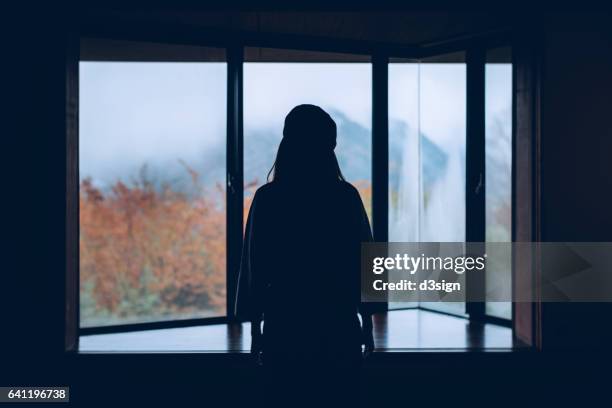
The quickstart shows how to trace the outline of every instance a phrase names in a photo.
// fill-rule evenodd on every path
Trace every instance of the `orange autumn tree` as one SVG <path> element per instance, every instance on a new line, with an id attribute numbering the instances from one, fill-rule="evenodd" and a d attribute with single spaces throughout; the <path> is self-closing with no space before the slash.
<path id="1" fill-rule="evenodd" d="M 82 180 L 80 190 L 80 260 L 82 304 L 82 321 L 94 324 L 111 320 L 156 320 L 165 316 L 184 317 L 225 314 L 225 197 L 223 187 L 219 185 L 207 188 L 203 187 L 196 172 L 185 165 L 193 185 L 190 194 L 178 191 L 167 185 L 157 188 L 145 177 L 129 186 L 119 181 L 106 191 L 96 187 L 89 178 Z"/>
<path id="2" fill-rule="evenodd" d="M 107 189 L 101 189 L 88 178 L 82 180 L 80 188 L 80 237 L 81 315 L 84 326 L 180 317 L 189 317 L 225 314 L 226 271 L 225 190 L 221 184 L 204 186 L 197 172 L 182 162 L 192 184 L 187 194 L 170 185 L 155 186 L 142 171 L 140 179 L 128 185 L 118 180 Z M 371 184 L 365 180 L 355 183 L 369 211 L 371 196 Z M 245 221 L 253 194 L 259 183 L 254 181 L 245 185 Z"/>

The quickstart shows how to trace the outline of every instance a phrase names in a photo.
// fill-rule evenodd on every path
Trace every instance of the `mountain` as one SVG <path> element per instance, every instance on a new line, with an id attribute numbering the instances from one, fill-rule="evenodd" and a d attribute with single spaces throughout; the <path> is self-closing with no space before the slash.
<path id="1" fill-rule="evenodd" d="M 165 160 L 130 165 L 126 163 L 122 166 L 110 166 L 115 170 L 113 175 L 129 185 L 145 178 L 156 186 L 171 185 L 173 189 L 189 193 L 192 189 L 192 180 L 188 168 L 196 172 L 205 185 L 216 183 L 225 184 L 225 146 L 221 144 L 207 148 L 201 155 L 201 159 L 169 158 Z M 347 180 L 352 182 L 371 180 L 371 156 L 372 136 L 370 130 L 353 120 L 340 110 L 328 110 L 336 122 L 338 131 L 338 144 L 336 151 L 341 169 Z M 244 144 L 244 175 L 245 183 L 263 184 L 274 161 L 282 133 L 281 129 L 260 128 L 250 129 L 245 125 Z M 406 149 L 417 145 L 409 140 L 415 132 L 406 122 L 392 120 L 389 125 L 389 173 L 391 186 L 398 186 L 401 164 L 406 157 Z M 422 161 L 424 168 L 423 179 L 424 183 L 432 183 L 444 173 L 448 158 L 444 151 L 424 134 L 421 140 Z"/>
<path id="2" fill-rule="evenodd" d="M 336 152 L 341 170 L 346 179 L 353 182 L 365 180 L 371 180 L 371 158 L 372 136 L 371 131 L 350 118 L 341 111 L 330 108 L 329 112 L 336 123 L 338 134 Z M 244 166 L 245 182 L 256 180 L 260 184 L 264 180 L 274 160 L 277 148 L 281 138 L 281 133 L 270 129 L 256 129 L 251 131 L 247 130 L 244 136 Z M 424 167 L 424 182 L 433 182 L 443 173 L 447 160 L 447 154 L 428 138 L 424 136 L 421 143 Z M 405 156 L 406 141 L 411 131 L 409 125 L 402 121 L 392 120 L 389 125 L 389 153 L 390 169 L 400 165 Z M 390 170 L 390 183 L 395 186 L 399 181 L 399 172 Z"/>
<path id="3" fill-rule="evenodd" d="M 389 182 L 392 189 L 398 187 L 402 162 L 410 156 L 406 150 L 411 148 L 418 149 L 418 142 L 416 138 L 416 130 L 404 121 L 396 120 L 390 120 L 389 127 Z M 424 185 L 431 185 L 444 174 L 448 160 L 448 154 L 428 137 L 421 133 L 421 164 L 423 168 L 422 176 Z"/>

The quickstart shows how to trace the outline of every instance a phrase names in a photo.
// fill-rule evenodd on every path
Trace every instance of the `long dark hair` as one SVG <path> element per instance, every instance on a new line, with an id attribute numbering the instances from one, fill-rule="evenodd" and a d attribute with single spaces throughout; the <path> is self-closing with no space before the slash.
<path id="1" fill-rule="evenodd" d="M 267 176 L 268 181 L 290 181 L 298 179 L 307 180 L 345 180 L 340 169 L 334 150 L 336 145 L 337 129 L 336 124 L 329 114 L 319 107 L 314 105 L 303 104 L 295 107 L 291 110 L 285 119 L 283 135 L 274 163 Z"/>

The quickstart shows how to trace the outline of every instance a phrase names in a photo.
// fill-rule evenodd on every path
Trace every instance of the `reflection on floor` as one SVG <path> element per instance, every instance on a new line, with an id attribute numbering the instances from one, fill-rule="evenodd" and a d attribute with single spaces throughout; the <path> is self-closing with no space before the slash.
<path id="1" fill-rule="evenodd" d="M 398 310 L 375 316 L 374 321 L 375 342 L 377 350 L 388 350 L 425 349 L 434 350 L 447 349 L 462 350 L 509 349 L 513 348 L 512 332 L 510 328 L 492 324 L 470 323 L 468 319 L 429 311 L 412 309 L 413 310 Z"/>
<path id="2" fill-rule="evenodd" d="M 374 324 L 376 348 L 380 351 L 448 350 L 507 350 L 512 348 L 512 329 L 491 324 L 472 324 L 466 319 L 423 310 L 410 310 L 397 310 L 375 316 Z M 110 334 L 80 336 L 80 352 L 242 352 L 248 350 L 250 343 L 250 325 L 246 323 L 233 325 L 222 324 Z"/>

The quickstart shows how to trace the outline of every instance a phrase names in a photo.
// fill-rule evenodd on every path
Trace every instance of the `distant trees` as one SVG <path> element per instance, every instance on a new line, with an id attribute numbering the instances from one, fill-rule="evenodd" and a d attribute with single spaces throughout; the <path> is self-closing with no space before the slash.
<path id="1" fill-rule="evenodd" d="M 120 181 L 104 191 L 94 185 L 90 179 L 83 179 L 80 188 L 80 242 L 81 316 L 84 325 L 104 324 L 108 320 L 141 320 L 158 319 L 166 315 L 221 315 L 225 313 L 225 200 L 224 187 L 217 185 L 207 191 L 200 184 L 197 173 L 187 167 L 191 177 L 195 194 L 177 192 L 167 185 L 157 189 L 145 177 L 129 186 Z"/>
<path id="2" fill-rule="evenodd" d="M 372 200 L 372 186 L 370 180 L 362 180 L 352 183 L 358 190 L 369 219 L 371 224 L 372 220 L 371 208 Z"/>
<path id="3" fill-rule="evenodd" d="M 226 233 L 225 188 L 220 183 L 206 187 L 200 181 L 198 173 L 183 163 L 191 181 L 191 188 L 174 188 L 170 185 L 154 185 L 143 170 L 139 179 L 127 184 L 119 180 L 107 189 L 98 188 L 89 178 L 82 179 L 80 187 L 80 262 L 81 320 L 84 327 L 125 322 L 158 320 L 185 317 L 222 315 L 226 314 Z M 369 182 L 356 183 L 369 212 L 371 187 Z M 254 181 L 245 186 L 246 195 L 244 209 L 246 218 L 252 195 L 258 183 Z"/>

